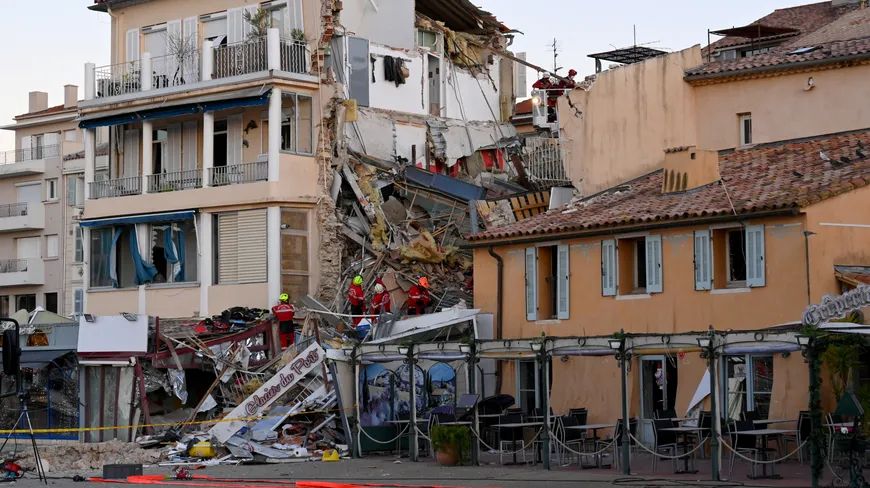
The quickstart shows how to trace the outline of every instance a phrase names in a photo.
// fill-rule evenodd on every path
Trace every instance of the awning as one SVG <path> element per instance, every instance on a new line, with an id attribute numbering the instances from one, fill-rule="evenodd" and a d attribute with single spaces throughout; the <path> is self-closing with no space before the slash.
<path id="1" fill-rule="evenodd" d="M 91 228 L 118 225 L 126 225 L 142 223 L 172 222 L 193 219 L 195 214 L 194 210 L 184 210 L 186 211 L 168 212 L 104 218 L 81 220 L 80 226 L 86 228 Z"/>
<path id="2" fill-rule="evenodd" d="M 760 342 L 753 344 L 740 344 L 726 345 L 723 350 L 723 354 L 766 354 L 790 352 L 795 352 L 801 350 L 797 343 L 792 344 L 788 343 L 768 343 Z"/>
<path id="3" fill-rule="evenodd" d="M 124 124 L 144 120 L 153 120 L 234 108 L 268 105 L 269 92 L 259 95 L 260 89 L 256 89 L 257 96 L 250 96 L 251 91 L 229 93 L 222 98 L 221 96 L 199 97 L 199 99 L 186 99 L 181 103 L 176 104 L 164 103 L 147 105 L 134 111 L 117 111 L 111 115 L 104 113 L 81 117 L 79 125 L 82 128 L 92 128 Z"/>
<path id="4" fill-rule="evenodd" d="M 71 349 L 51 350 L 43 350 L 25 349 L 21 351 L 20 362 L 21 366 L 25 368 L 41 368 L 56 359 L 66 354 L 75 351 Z"/>

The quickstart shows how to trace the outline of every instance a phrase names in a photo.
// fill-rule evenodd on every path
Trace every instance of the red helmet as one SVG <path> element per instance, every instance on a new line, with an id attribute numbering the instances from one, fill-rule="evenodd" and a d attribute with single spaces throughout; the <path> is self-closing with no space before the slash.
<path id="1" fill-rule="evenodd" d="M 568 73 L 568 76 L 575 76 L 577 75 L 577 71 L 573 69 L 570 69 Z"/>

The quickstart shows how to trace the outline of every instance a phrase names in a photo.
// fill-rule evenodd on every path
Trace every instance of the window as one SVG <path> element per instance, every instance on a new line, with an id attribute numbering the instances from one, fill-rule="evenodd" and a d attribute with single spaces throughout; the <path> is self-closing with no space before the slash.
<path id="1" fill-rule="evenodd" d="M 570 266 L 568 245 L 555 245 L 526 248 L 526 271 L 525 275 L 527 320 L 568 319 L 570 310 L 569 297 Z"/>
<path id="2" fill-rule="evenodd" d="M 81 288 L 74 289 L 74 294 L 73 313 L 77 315 L 83 314 L 84 300 L 84 290 Z"/>
<path id="3" fill-rule="evenodd" d="M 103 127 L 99 127 L 94 129 L 95 133 L 95 145 L 103 144 L 108 142 L 109 138 L 109 127 L 105 126 Z"/>
<path id="4" fill-rule="evenodd" d="M 437 33 L 431 31 L 421 30 L 417 29 L 417 41 L 418 47 L 435 51 L 438 45 L 438 37 Z"/>
<path id="5" fill-rule="evenodd" d="M 45 237 L 46 241 L 46 258 L 57 258 L 59 255 L 59 235 L 48 235 Z"/>
<path id="6" fill-rule="evenodd" d="M 227 17 L 226 13 L 219 13 L 202 17 L 203 39 L 211 41 L 215 47 L 227 44 Z"/>
<path id="7" fill-rule="evenodd" d="M 267 281 L 267 234 L 266 209 L 257 209 L 244 211 L 217 214 L 214 228 L 216 284 L 257 283 Z"/>
<path id="8" fill-rule="evenodd" d="M 309 211 L 281 208 L 281 287 L 283 292 L 289 293 L 291 297 L 304 296 L 309 294 L 309 278 L 310 274 L 309 259 Z"/>
<path id="9" fill-rule="evenodd" d="M 614 240 L 602 241 L 602 292 L 603 296 L 655 293 L 662 293 L 663 285 L 661 236 L 652 236 L 625 238 Z"/>
<path id="10" fill-rule="evenodd" d="M 23 309 L 27 310 L 29 312 L 34 310 L 36 306 L 36 294 L 25 294 L 23 295 L 16 295 L 16 311 Z"/>
<path id="11" fill-rule="evenodd" d="M 0 316 L 4 317 L 8 317 L 11 313 L 9 306 L 9 302 L 10 296 L 0 296 Z"/>
<path id="12" fill-rule="evenodd" d="M 67 205 L 75 207 L 84 207 L 84 177 L 80 175 L 71 175 L 67 177 Z"/>
<path id="13" fill-rule="evenodd" d="M 349 79 L 349 88 L 350 98 L 355 99 L 360 107 L 367 107 L 370 103 L 369 96 L 371 71 L 371 65 L 369 51 L 369 41 L 365 39 L 353 37 L 348 37 L 348 58 L 350 66 Z"/>
<path id="14" fill-rule="evenodd" d="M 74 236 L 74 262 L 79 263 L 83 262 L 83 229 L 79 226 L 75 226 L 73 230 Z"/>
<path id="15" fill-rule="evenodd" d="M 738 420 L 746 412 L 755 412 L 756 418 L 767 419 L 770 411 L 774 369 L 773 356 L 740 355 L 742 356 L 725 356 L 724 380 L 727 386 L 724 392 L 725 396 L 724 403 L 727 409 L 727 418 Z"/>
<path id="16" fill-rule="evenodd" d="M 79 139 L 79 131 L 76 129 L 71 129 L 73 130 L 68 130 L 64 131 L 64 141 L 69 142 L 77 142 Z"/>
<path id="17" fill-rule="evenodd" d="M 312 125 L 313 120 L 312 113 L 312 98 L 291 93 L 283 95 L 282 119 L 281 124 L 281 151 L 294 153 L 307 154 L 313 154 Z M 268 134 L 268 122 L 263 124 L 264 136 Z"/>
<path id="18" fill-rule="evenodd" d="M 742 146 L 752 144 L 752 120 L 750 112 L 745 114 L 739 114 L 738 117 L 739 122 L 740 144 Z"/>
<path id="19" fill-rule="evenodd" d="M 196 230 L 192 219 L 179 222 L 151 224 L 150 231 L 152 245 L 150 259 L 157 272 L 152 283 L 166 283 L 195 282 L 198 278 L 196 252 L 197 248 L 196 237 Z"/>
<path id="20" fill-rule="evenodd" d="M 764 253 L 764 227 L 759 225 L 750 226 L 721 229 L 711 231 L 700 231 L 695 234 L 695 255 L 696 289 L 700 290 L 765 286 Z M 704 246 L 704 235 L 709 236 L 708 246 Z"/>
<path id="21" fill-rule="evenodd" d="M 57 178 L 46 179 L 46 200 L 53 201 L 57 200 Z"/>
<path id="22" fill-rule="evenodd" d="M 48 312 L 58 313 L 58 295 L 56 292 L 44 293 L 45 303 L 45 310 L 50 311 Z"/>

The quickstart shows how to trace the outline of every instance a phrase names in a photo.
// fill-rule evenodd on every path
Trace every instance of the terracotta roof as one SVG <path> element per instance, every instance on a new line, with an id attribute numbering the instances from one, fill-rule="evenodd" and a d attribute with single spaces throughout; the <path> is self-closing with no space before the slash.
<path id="1" fill-rule="evenodd" d="M 20 120 L 18 119 L 37 117 L 41 116 L 50 115 L 67 111 L 75 111 L 77 107 L 71 107 L 65 108 L 63 104 L 51 107 L 44 110 L 28 113 L 21 114 L 14 117 L 13 116 L 13 120 Z"/>
<path id="2" fill-rule="evenodd" d="M 747 149 L 720 152 L 720 173 L 723 183 L 717 182 L 683 192 L 662 194 L 662 169 L 584 199 L 577 200 L 539 216 L 470 236 L 469 241 L 495 240 L 561 233 L 607 231 L 615 228 L 668 223 L 733 214 L 746 215 L 779 210 L 797 209 L 854 189 L 870 184 L 870 129 L 763 145 Z M 863 157 L 858 156 L 859 143 L 863 145 Z M 821 152 L 837 164 L 824 161 Z M 842 157 L 850 158 L 850 163 L 839 163 Z"/>
<path id="3" fill-rule="evenodd" d="M 835 265 L 835 276 L 838 280 L 851 286 L 870 285 L 870 267 L 864 266 L 843 266 Z"/>
<path id="4" fill-rule="evenodd" d="M 522 115 L 527 114 L 532 114 L 532 102 L 531 98 L 516 103 L 514 110 L 514 116 Z"/>
<path id="5" fill-rule="evenodd" d="M 815 62 L 822 64 L 831 63 L 847 59 L 870 59 L 870 37 L 863 38 L 828 42 L 828 43 L 798 46 L 792 45 L 779 46 L 770 52 L 753 56 L 724 61 L 717 61 L 704 64 L 686 71 L 686 80 L 691 81 L 695 79 L 729 76 L 752 70 L 785 70 L 798 63 Z M 798 53 L 793 52 L 802 47 L 814 48 L 808 52 Z"/>
<path id="6" fill-rule="evenodd" d="M 829 42 L 870 37 L 870 8 L 862 8 L 846 13 L 835 20 L 804 36 L 797 40 L 789 42 L 788 45 L 792 46 L 799 45 L 807 46 L 817 44 L 829 43 Z"/>

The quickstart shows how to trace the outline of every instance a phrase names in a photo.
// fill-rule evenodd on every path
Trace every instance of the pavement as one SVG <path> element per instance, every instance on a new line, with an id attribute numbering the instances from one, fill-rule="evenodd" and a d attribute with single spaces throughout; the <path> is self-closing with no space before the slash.
<path id="1" fill-rule="evenodd" d="M 594 488 L 617 487 L 727 487 L 798 486 L 808 484 L 808 479 L 797 483 L 783 483 L 767 484 L 744 479 L 734 482 L 713 482 L 705 480 L 699 475 L 672 475 L 625 477 L 613 469 L 597 469 L 583 470 L 562 468 L 546 471 L 539 465 L 505 466 L 493 463 L 475 467 L 468 466 L 448 467 L 439 466 L 430 459 L 415 463 L 389 456 L 378 456 L 361 459 L 344 459 L 336 463 L 300 462 L 285 464 L 215 466 L 193 471 L 194 475 L 239 480 L 232 483 L 199 480 L 175 483 L 155 483 L 156 486 L 180 486 L 243 488 L 274 488 L 280 484 L 292 488 L 291 482 L 308 481 L 327 481 L 341 483 L 352 483 L 357 486 L 426 487 L 477 487 L 500 488 L 540 487 L 551 488 L 574 487 Z M 78 482 L 49 472 L 49 487 L 106 488 L 106 483 Z M 145 474 L 171 474 L 173 468 L 167 467 L 146 468 Z M 26 478 L 17 482 L 17 486 L 41 486 L 29 472 Z"/>

